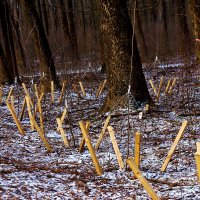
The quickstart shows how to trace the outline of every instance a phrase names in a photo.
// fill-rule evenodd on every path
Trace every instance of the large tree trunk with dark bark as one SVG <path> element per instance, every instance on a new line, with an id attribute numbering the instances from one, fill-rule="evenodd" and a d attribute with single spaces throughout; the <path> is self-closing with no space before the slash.
<path id="1" fill-rule="evenodd" d="M 7 83 L 11 84 L 12 82 L 13 84 L 13 80 L 12 75 L 8 67 L 6 60 L 5 54 L 3 50 L 1 43 L 0 46 L 0 85 Z"/>
<path id="2" fill-rule="evenodd" d="M 192 20 L 194 36 L 195 36 L 194 42 L 195 40 L 195 52 L 197 60 L 200 61 L 200 1 L 198 0 L 190 0 L 189 3 L 189 8 Z"/>
<path id="3" fill-rule="evenodd" d="M 134 36 L 133 43 L 133 55 L 132 52 L 132 39 L 133 31 L 127 8 L 126 1 L 114 0 L 96 0 L 98 7 L 100 16 L 100 20 L 101 32 L 104 44 L 105 58 L 107 69 L 107 76 L 109 91 L 104 105 L 102 110 L 103 112 L 111 110 L 115 108 L 115 106 L 123 105 L 126 101 L 128 92 L 128 88 L 131 86 L 130 91 L 136 102 L 141 103 L 151 100 L 147 87 L 144 75 L 142 70 L 142 66 L 140 57 L 137 46 L 136 38 Z M 132 71 L 131 68 L 131 62 L 132 64 Z"/>
<path id="4" fill-rule="evenodd" d="M 55 85 L 59 86 L 59 82 L 56 75 L 56 71 L 54 61 L 52 55 L 52 54 L 44 29 L 41 19 L 40 19 L 36 9 L 34 1 L 30 0 L 20 0 L 20 3 L 25 13 L 28 22 L 33 31 L 32 32 L 37 55 L 39 57 L 40 63 L 40 70 L 44 75 L 44 79 L 43 77 L 42 81 L 46 89 L 50 89 L 50 80 L 53 80 L 55 83 Z"/>
<path id="5" fill-rule="evenodd" d="M 12 78 L 12 83 L 16 77 L 19 82 L 19 78 L 17 64 L 15 50 L 13 35 L 13 28 L 11 24 L 10 10 L 8 4 L 6 0 L 1 0 L 0 3 L 0 19 L 2 32 L 3 36 L 3 39 L 5 54 L 3 52 L 3 57 L 5 57 L 7 64 L 6 66 L 10 68 L 8 68 L 9 72 L 9 76 L 13 77 Z M 7 78 L 10 80 L 10 77 Z"/>

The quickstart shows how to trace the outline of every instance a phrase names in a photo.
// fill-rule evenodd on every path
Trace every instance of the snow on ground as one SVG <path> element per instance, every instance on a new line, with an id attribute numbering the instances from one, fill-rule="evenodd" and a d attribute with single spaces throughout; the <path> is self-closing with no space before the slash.
<path id="1" fill-rule="evenodd" d="M 100 80 L 97 81 L 92 83 L 88 81 L 83 82 L 87 94 L 85 98 L 79 99 L 70 86 L 67 87 L 66 95 L 68 110 L 68 118 L 65 119 L 64 124 L 67 137 L 70 142 L 70 148 L 64 147 L 61 136 L 57 130 L 56 121 L 56 117 L 61 116 L 66 101 L 63 101 L 61 105 L 56 102 L 53 106 L 50 102 L 50 96 L 48 93 L 43 101 L 43 108 L 45 123 L 45 135 L 50 144 L 53 149 L 52 153 L 47 152 L 36 131 L 31 131 L 27 113 L 22 122 L 26 135 L 21 137 L 9 111 L 4 102 L 0 107 L 0 199 L 86 199 L 134 199 L 141 200 L 151 199 L 140 183 L 134 176 L 130 169 L 119 170 L 118 163 L 113 148 L 112 143 L 107 132 L 103 139 L 99 149 L 96 153 L 103 172 L 102 176 L 97 175 L 88 150 L 86 147 L 83 153 L 79 153 L 79 145 L 82 137 L 78 122 L 89 119 L 91 121 L 90 136 L 93 145 L 95 145 L 107 115 L 98 116 L 98 111 L 103 102 L 105 92 L 97 99 L 95 96 Z M 163 199 L 173 199 L 196 200 L 200 199 L 200 185 L 198 184 L 196 166 L 194 156 L 196 149 L 196 142 L 200 140 L 200 115 L 190 115 L 190 113 L 200 113 L 199 90 L 199 86 L 192 88 L 195 92 L 195 96 L 185 96 L 184 87 L 190 88 L 191 81 L 185 82 L 179 77 L 179 79 L 172 96 L 166 96 L 162 94 L 157 107 L 153 109 L 150 113 L 144 114 L 143 119 L 139 120 L 137 111 L 131 110 L 130 119 L 130 131 L 128 131 L 128 121 L 127 109 L 122 109 L 115 111 L 112 115 L 110 123 L 113 127 L 116 135 L 116 139 L 123 158 L 124 164 L 127 158 L 128 140 L 128 132 L 130 133 L 129 156 L 134 156 L 134 133 L 139 130 L 142 136 L 141 143 L 141 159 L 140 168 L 142 173 L 147 179 L 157 194 Z M 165 172 L 160 172 L 160 169 L 175 138 L 181 125 L 183 120 L 188 120 L 189 124 L 173 155 Z M 20 113 L 23 100 L 23 90 L 20 88 L 14 88 L 15 102 L 15 110 Z M 166 78 L 178 76 L 172 71 Z M 4 87 L 4 93 L 8 94 L 9 86 Z M 60 92 L 56 91 L 55 95 L 55 99 L 59 98 Z M 73 144 L 73 134 L 75 138 L 75 147 Z M 184 103 L 184 107 L 179 107 Z"/>

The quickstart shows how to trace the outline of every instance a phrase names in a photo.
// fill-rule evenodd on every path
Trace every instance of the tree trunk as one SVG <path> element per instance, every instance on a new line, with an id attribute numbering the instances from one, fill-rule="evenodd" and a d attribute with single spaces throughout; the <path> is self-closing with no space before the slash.
<path id="1" fill-rule="evenodd" d="M 44 73 L 44 78 L 42 79 L 45 89 L 49 89 L 50 87 L 50 80 L 52 80 L 56 83 L 54 84 L 59 87 L 59 82 L 56 75 L 56 71 L 54 62 L 47 38 L 45 34 L 44 27 L 35 7 L 35 3 L 31 0 L 20 0 L 20 3 L 23 9 L 26 16 L 28 22 L 30 26 L 33 30 L 32 32 L 37 55 L 38 55 L 40 62 L 40 69 L 41 73 Z"/>
<path id="2" fill-rule="evenodd" d="M 140 15 L 139 14 L 139 10 L 136 10 L 135 15 L 136 30 L 138 34 L 137 33 L 138 38 L 137 36 L 138 39 L 140 36 L 140 40 L 139 40 L 141 43 L 142 51 L 146 60 L 148 57 L 148 53 L 145 39 L 141 23 Z"/>
<path id="3" fill-rule="evenodd" d="M 126 1 L 114 0 L 96 0 L 98 7 L 100 16 L 100 20 L 101 32 L 104 44 L 105 58 L 107 69 L 107 75 L 108 85 L 109 89 L 105 104 L 102 109 L 102 113 L 111 110 L 117 106 L 122 105 L 127 102 L 127 96 L 128 92 L 129 84 L 132 86 L 130 91 L 136 102 L 140 104 L 147 101 L 151 100 L 147 87 L 144 75 L 142 70 L 142 66 L 140 57 L 137 46 L 136 38 L 134 36 L 133 45 L 133 57 L 132 54 L 132 39 L 133 31 L 127 8 Z M 133 67 L 131 71 L 131 63 L 133 63 Z"/>
<path id="4" fill-rule="evenodd" d="M 18 73 L 16 57 L 15 52 L 14 42 L 13 37 L 13 31 L 12 33 L 13 28 L 11 25 L 10 11 L 9 8 L 8 4 L 6 0 L 1 0 L 0 3 L 0 19 L 3 36 L 4 46 L 5 51 L 5 55 L 7 62 L 7 66 L 9 66 L 10 75 L 12 76 L 12 80 L 14 81 L 16 77 L 19 82 L 19 77 Z"/>
<path id="5" fill-rule="evenodd" d="M 191 43 L 190 34 L 187 22 L 186 9 L 186 5 L 185 7 L 186 0 L 177 0 L 176 3 L 177 14 L 181 30 L 182 46 L 183 52 L 185 52 L 190 55 L 191 53 Z"/>
<path id="6" fill-rule="evenodd" d="M 195 38 L 194 41 L 195 39 L 195 52 L 197 60 L 200 61 L 200 1 L 198 0 L 190 0 L 189 3 L 189 8 L 192 20 L 193 30 Z"/>
<path id="7" fill-rule="evenodd" d="M 0 45 L 0 85 L 3 84 L 7 83 L 12 84 L 13 82 L 12 74 L 10 72 L 7 64 L 5 55 L 1 44 Z"/>
<path id="8" fill-rule="evenodd" d="M 69 9 L 68 13 L 69 25 L 70 39 L 73 45 L 72 47 L 73 59 L 75 62 L 79 59 L 78 48 L 76 33 L 75 29 L 74 16 L 73 7 L 72 0 L 67 0 L 68 9 Z"/>

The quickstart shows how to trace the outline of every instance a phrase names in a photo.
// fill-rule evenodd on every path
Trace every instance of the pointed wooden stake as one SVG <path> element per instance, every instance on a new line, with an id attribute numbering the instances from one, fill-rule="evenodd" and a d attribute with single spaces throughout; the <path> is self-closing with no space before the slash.
<path id="1" fill-rule="evenodd" d="M 99 97 L 101 94 L 107 82 L 107 79 L 105 79 L 103 83 L 100 84 L 96 94 L 96 97 Z"/>
<path id="2" fill-rule="evenodd" d="M 61 103 L 62 102 L 65 91 L 66 87 L 66 81 L 63 81 L 62 87 L 61 94 L 59 98 L 59 103 Z"/>
<path id="3" fill-rule="evenodd" d="M 53 104 L 54 102 L 54 81 L 51 81 L 51 98 Z"/>
<path id="4" fill-rule="evenodd" d="M 64 142 L 65 147 L 69 147 L 69 143 L 65 134 L 65 132 L 62 126 L 62 123 L 60 118 L 55 119 L 57 120 L 58 128 L 61 134 L 62 138 Z"/>
<path id="5" fill-rule="evenodd" d="M 11 100 L 11 104 L 14 110 L 15 110 L 14 99 L 14 95 L 12 95 L 10 96 Z"/>
<path id="6" fill-rule="evenodd" d="M 79 82 L 80 87 L 83 95 L 85 98 L 86 95 L 85 90 L 83 86 L 82 82 Z"/>
<path id="7" fill-rule="evenodd" d="M 177 78 L 174 78 L 174 79 L 168 92 L 169 95 L 173 94 L 172 93 L 173 88 L 176 82 Z"/>
<path id="8" fill-rule="evenodd" d="M 41 102 L 44 95 L 43 91 L 42 94 L 41 94 L 39 99 L 38 100 L 38 107 L 40 122 L 40 126 L 44 133 L 44 122 L 42 110 L 42 106 Z"/>
<path id="9" fill-rule="evenodd" d="M 85 140 L 83 136 L 79 147 L 79 152 L 82 153 L 85 145 Z M 86 121 L 86 123 L 85 127 L 87 131 L 87 134 L 89 134 L 89 129 L 91 124 L 90 121 Z"/>
<path id="10" fill-rule="evenodd" d="M 160 96 L 161 90 L 163 85 L 164 77 L 162 75 L 160 82 L 158 90 L 158 92 L 157 96 L 156 101 L 158 101 Z"/>
<path id="11" fill-rule="evenodd" d="M 31 126 L 31 130 L 33 131 L 34 130 L 34 126 L 31 119 L 31 115 L 32 115 L 30 103 L 29 98 L 28 96 L 25 96 L 27 107 L 28 112 Z"/>
<path id="12" fill-rule="evenodd" d="M 198 181 L 200 185 L 200 142 L 198 142 L 196 143 L 197 147 L 197 152 L 195 154 L 196 165 L 198 177 Z"/>
<path id="13" fill-rule="evenodd" d="M 96 171 L 98 175 L 102 175 L 102 170 L 100 166 L 96 155 L 92 145 L 89 137 L 87 133 L 87 130 L 82 120 L 81 122 L 80 120 L 79 124 L 84 138 L 89 151 L 94 165 L 96 169 Z"/>
<path id="14" fill-rule="evenodd" d="M 155 95 L 157 96 L 157 91 L 152 81 L 153 80 L 149 80 L 151 86 L 153 90 Z"/>
<path id="15" fill-rule="evenodd" d="M 130 167 L 134 174 L 143 186 L 144 187 L 146 191 L 153 200 L 160 200 L 160 199 L 151 186 L 146 179 L 142 174 L 140 170 L 138 168 L 136 164 L 133 159 L 134 158 L 129 158 L 128 160 L 127 158 L 127 163 Z"/>
<path id="16" fill-rule="evenodd" d="M 23 105 L 22 103 L 22 108 L 21 112 L 19 116 L 19 120 L 22 121 L 23 119 L 24 114 L 26 106 L 26 100 L 24 96 Z"/>
<path id="17" fill-rule="evenodd" d="M 7 97 L 7 100 L 9 100 L 11 95 L 12 95 L 13 91 L 13 86 L 11 86 L 10 90 Z"/>
<path id="18" fill-rule="evenodd" d="M 112 126 L 108 126 L 107 128 L 109 132 L 112 144 L 113 144 L 113 147 L 117 158 L 120 169 L 123 169 L 124 167 L 124 165 L 120 151 L 118 147 L 118 145 L 116 141 L 115 134 Z"/>
<path id="19" fill-rule="evenodd" d="M 171 85 L 171 79 L 169 79 L 165 90 L 165 95 L 168 93 L 170 85 Z"/>
<path id="20" fill-rule="evenodd" d="M 136 166 L 139 168 L 140 164 L 140 134 L 141 136 L 140 132 L 136 132 L 135 135 L 135 157 L 134 158 Z"/>
<path id="21" fill-rule="evenodd" d="M 32 115 L 32 113 L 30 117 L 32 123 L 33 123 L 34 126 L 38 133 L 46 148 L 50 153 L 52 151 L 51 147 L 48 142 L 44 135 L 44 133 L 41 128 L 40 128 L 35 120 L 35 119 Z"/>
<path id="22" fill-rule="evenodd" d="M 25 93 L 28 98 L 29 101 L 32 108 L 34 108 L 34 106 L 29 93 L 27 89 L 25 84 L 23 83 L 22 82 L 22 86 L 24 89 Z"/>
<path id="23" fill-rule="evenodd" d="M 21 125 L 20 121 L 19 121 L 15 112 L 12 106 L 8 101 L 8 99 L 6 102 L 7 106 L 10 111 L 15 122 L 17 126 L 19 131 L 21 134 L 21 135 L 25 135 L 25 133 Z"/>
<path id="24" fill-rule="evenodd" d="M 61 117 L 60 119 L 62 124 L 63 123 L 65 118 L 67 114 L 67 108 L 65 107 Z M 59 131 L 59 127 L 57 127 L 57 131 Z"/>
<path id="25" fill-rule="evenodd" d="M 111 118 L 110 114 L 108 117 L 107 117 L 102 130 L 97 141 L 96 145 L 95 146 L 95 150 L 98 150 L 99 146 L 100 146 L 101 142 L 106 130 L 108 125 Z"/>
<path id="26" fill-rule="evenodd" d="M 184 120 L 186 121 L 183 121 L 182 125 L 177 135 L 175 140 L 170 149 L 170 151 L 169 151 L 167 156 L 161 168 L 162 173 L 163 172 L 165 171 L 170 160 L 174 151 L 175 151 L 175 149 L 178 143 L 181 138 L 184 131 L 188 123 L 188 121 Z"/>
<path id="27" fill-rule="evenodd" d="M 39 96 L 37 84 L 34 84 L 35 94 L 35 95 L 38 101 L 39 97 Z"/>

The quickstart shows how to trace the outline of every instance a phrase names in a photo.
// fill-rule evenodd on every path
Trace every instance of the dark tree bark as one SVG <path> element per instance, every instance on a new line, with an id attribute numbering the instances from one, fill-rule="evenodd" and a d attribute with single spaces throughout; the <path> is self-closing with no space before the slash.
<path id="1" fill-rule="evenodd" d="M 76 33 L 74 20 L 74 16 L 73 7 L 72 0 L 67 0 L 68 10 L 69 10 L 68 13 L 69 25 L 70 39 L 73 45 L 72 48 L 73 56 L 73 60 L 76 61 L 79 59 L 78 47 Z"/>
<path id="2" fill-rule="evenodd" d="M 100 15 L 101 34 L 103 38 L 105 55 L 105 60 L 107 68 L 107 77 L 109 90 L 107 96 L 106 101 L 103 107 L 102 112 L 109 111 L 118 104 L 124 103 L 123 97 L 127 98 L 127 94 L 129 86 L 129 80 L 131 84 L 131 94 L 137 102 L 141 103 L 147 101 L 151 101 L 151 99 L 147 87 L 144 75 L 142 70 L 142 66 L 140 57 L 137 46 L 136 38 L 134 36 L 133 45 L 133 58 L 132 55 L 132 39 L 133 31 L 127 8 L 126 1 L 114 0 L 96 0 L 98 7 Z M 133 63 L 133 68 L 131 72 L 131 63 Z M 130 78 L 130 72 L 131 74 L 131 81 Z M 123 101 L 120 103 L 121 99 Z"/>
<path id="3" fill-rule="evenodd" d="M 13 28 L 11 24 L 10 11 L 8 4 L 6 0 L 1 0 L 0 3 L 0 19 L 2 31 L 4 44 L 5 53 L 5 57 L 7 61 L 7 66 L 9 66 L 9 70 L 13 81 L 14 81 L 16 77 L 19 82 L 19 76 L 18 71 L 16 58 L 15 51 L 13 36 Z"/>
<path id="4" fill-rule="evenodd" d="M 71 40 L 69 29 L 67 16 L 64 7 L 65 9 L 64 1 L 62 0 L 58 0 L 59 4 L 60 14 L 61 12 L 61 18 L 62 26 L 64 33 L 64 35 L 66 42 L 70 44 L 70 48 L 72 49 L 73 48 L 73 44 Z"/>
<path id="5" fill-rule="evenodd" d="M 169 38 L 168 29 L 167 14 L 167 5 L 165 1 L 166 0 L 161 0 L 161 9 L 162 21 L 163 25 L 164 37 L 164 42 L 163 40 L 164 44 L 164 48 L 166 49 L 166 53 L 169 54 L 170 52 Z"/>
<path id="6" fill-rule="evenodd" d="M 45 34 L 44 28 L 41 19 L 40 19 L 36 9 L 35 6 L 34 2 L 31 0 L 20 0 L 20 3 L 23 9 L 30 27 L 34 29 L 33 30 L 32 32 L 35 46 L 37 55 L 38 55 L 40 62 L 40 71 L 45 74 L 44 75 L 44 79 L 42 80 L 44 83 L 47 90 L 50 86 L 49 81 L 52 79 L 59 88 L 59 82 L 56 75 L 56 71 L 54 62 L 47 38 Z"/>
<path id="7" fill-rule="evenodd" d="M 177 15 L 178 17 L 181 30 L 182 44 L 183 48 L 182 46 L 183 51 L 190 54 L 191 52 L 191 41 L 190 34 L 187 22 L 186 7 L 186 0 L 178 0 L 174 1 L 176 2 Z"/>
<path id="8" fill-rule="evenodd" d="M 5 54 L 3 50 L 1 43 L 0 46 L 0 85 L 2 84 L 9 83 L 9 84 L 13 83 L 13 79 L 12 74 L 11 74 L 7 64 Z"/>
<path id="9" fill-rule="evenodd" d="M 14 10 L 13 13 L 10 14 L 11 22 L 12 20 L 12 25 L 14 30 L 15 40 L 17 44 L 18 48 L 16 48 L 18 52 L 19 58 L 20 56 L 21 65 L 18 65 L 22 67 L 18 69 L 21 69 L 22 71 L 26 71 L 24 70 L 27 69 L 26 57 L 25 53 L 21 40 L 20 32 L 19 21 L 19 14 L 18 16 L 19 12 L 17 11 L 16 10 L 17 16 L 17 21 L 14 17 Z M 17 7 L 19 6 L 18 3 L 16 4 L 14 9 L 18 9 Z"/>
<path id="10" fill-rule="evenodd" d="M 200 61 L 200 1 L 198 0 L 190 0 L 189 2 L 189 6 L 190 14 L 192 19 L 193 31 L 195 38 L 194 37 L 195 43 L 195 52 L 197 60 Z"/>
<path id="11" fill-rule="evenodd" d="M 139 14 L 139 10 L 137 9 L 135 13 L 135 20 L 136 26 L 136 30 L 138 34 L 137 33 L 138 38 L 137 36 L 138 39 L 140 37 L 139 41 L 141 42 L 142 51 L 144 55 L 145 58 L 148 58 L 148 53 L 145 39 L 141 23 L 140 15 Z"/>

